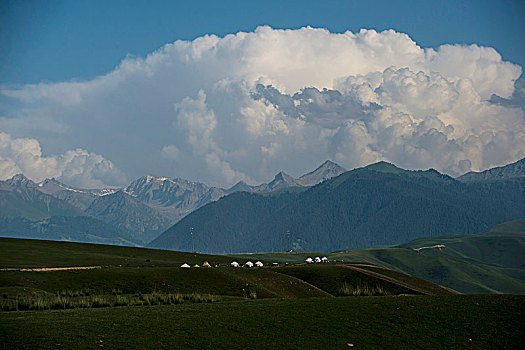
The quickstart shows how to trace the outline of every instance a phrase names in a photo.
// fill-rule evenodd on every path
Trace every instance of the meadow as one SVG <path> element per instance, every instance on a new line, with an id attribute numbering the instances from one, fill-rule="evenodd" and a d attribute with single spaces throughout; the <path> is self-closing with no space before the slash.
<path id="1" fill-rule="evenodd" d="M 1 312 L 0 317 L 0 336 L 3 349 L 28 348 L 50 349 L 61 348 L 123 348 L 150 349 L 187 348 L 210 349 L 302 349 L 306 348 L 329 349 L 348 349 L 350 344 L 359 349 L 409 348 L 432 349 L 519 349 L 523 345 L 525 330 L 523 319 L 525 301 L 523 297 L 494 295 L 451 295 L 447 296 L 367 297 L 237 300 L 205 304 L 187 303 L 176 305 L 14 312 Z"/>
<path id="2" fill-rule="evenodd" d="M 358 261 L 342 261 L 316 264 L 286 263 L 260 268 L 231 268 L 228 263 L 235 259 L 242 264 L 255 256 L 234 257 L 101 245 L 1 238 L 0 277 L 0 347 L 4 349 L 27 348 L 51 349 L 60 348 L 208 348 L 212 349 L 339 348 L 474 348 L 518 348 L 523 344 L 525 297 L 512 295 L 463 295 L 442 286 L 392 270 Z M 205 260 L 218 267 L 180 269 L 181 263 L 200 264 Z M 43 267 L 63 268 L 76 266 L 97 268 L 48 271 L 34 270 Z M 308 253 L 281 253 L 298 258 Z M 266 264 L 279 259 L 275 256 L 266 256 Z"/>

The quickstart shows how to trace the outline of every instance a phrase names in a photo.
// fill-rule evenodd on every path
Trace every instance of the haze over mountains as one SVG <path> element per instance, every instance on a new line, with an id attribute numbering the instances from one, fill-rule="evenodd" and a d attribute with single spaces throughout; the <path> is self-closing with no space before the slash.
<path id="1" fill-rule="evenodd" d="M 178 178 L 174 179 L 149 175 L 137 179 L 125 188 L 87 189 L 72 188 L 54 179 L 47 179 L 37 184 L 21 174 L 5 181 L 0 181 L 0 217 L 12 219 L 2 226 L 0 233 L 4 235 L 16 235 L 16 224 L 20 225 L 18 232 L 25 232 L 26 237 L 30 231 L 26 228 L 32 224 L 42 227 L 45 223 L 37 221 L 58 216 L 66 218 L 56 222 L 79 220 L 73 218 L 79 216 L 86 216 L 93 220 L 99 220 L 113 227 L 111 232 L 119 234 L 113 243 L 133 243 L 141 245 L 148 243 L 170 226 L 192 211 L 233 192 L 246 191 L 262 193 L 293 186 L 305 186 L 326 180 L 343 172 L 343 168 L 333 162 L 327 161 L 314 171 L 296 179 L 282 172 L 276 175 L 273 181 L 256 186 L 251 186 L 241 182 L 229 189 L 208 186 L 204 184 Z M 64 228 L 54 225 L 57 236 L 53 237 L 51 228 L 45 231 L 45 237 L 51 239 L 71 239 L 87 241 L 99 241 L 91 234 L 84 239 L 80 238 L 86 229 L 81 225 L 77 228 L 77 232 L 68 224 L 72 236 L 64 236 Z M 44 232 L 40 228 L 30 237 L 37 237 Z M 95 221 L 95 226 L 100 227 L 100 223 Z M 81 224 L 87 224 L 84 219 Z M 104 236 L 103 242 L 108 242 Z M 16 218 L 25 220 L 12 220 Z"/>

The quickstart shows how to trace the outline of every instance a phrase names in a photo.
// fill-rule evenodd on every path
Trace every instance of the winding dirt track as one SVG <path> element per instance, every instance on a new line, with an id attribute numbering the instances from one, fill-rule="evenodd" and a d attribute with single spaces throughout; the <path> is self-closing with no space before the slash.
<path id="1" fill-rule="evenodd" d="M 96 269 L 103 268 L 100 266 L 86 266 L 84 267 L 65 267 L 43 268 L 6 268 L 0 269 L 0 271 L 13 271 L 32 272 L 49 272 L 56 271 L 77 270 L 81 270 Z"/>

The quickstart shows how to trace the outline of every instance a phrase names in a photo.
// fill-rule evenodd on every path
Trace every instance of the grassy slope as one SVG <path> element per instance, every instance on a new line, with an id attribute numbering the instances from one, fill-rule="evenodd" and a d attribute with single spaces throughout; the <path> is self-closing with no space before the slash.
<path id="1" fill-rule="evenodd" d="M 407 348 L 450 349 L 454 348 L 475 349 L 520 348 L 524 343 L 525 325 L 522 320 L 525 309 L 525 297 L 516 296 L 438 296 L 347 298 L 281 299 L 146 307 L 119 307 L 107 309 L 82 309 L 49 311 L 0 313 L 0 347 L 5 349 L 26 348 L 52 349 L 59 348 L 131 348 L 260 349 L 303 349 L 307 348 L 348 349 L 348 342 L 362 349 Z"/>
<path id="2" fill-rule="evenodd" d="M 525 294 L 525 220 L 518 220 L 496 226 L 487 232 L 480 234 L 439 236 L 418 239 L 394 248 L 382 248 L 347 250 L 331 253 L 307 252 L 244 254 L 236 255 L 240 258 L 263 259 L 267 261 L 294 262 L 301 262 L 308 257 L 321 256 L 326 256 L 330 259 L 367 263 L 385 267 L 391 270 L 415 276 L 447 287 L 462 293 L 506 293 Z M 447 248 L 437 249 L 424 249 L 419 254 L 411 249 L 439 244 L 444 244 Z M 377 270 L 382 273 L 392 274 L 392 271 Z M 401 274 L 398 278 L 405 278 Z"/>
<path id="3" fill-rule="evenodd" d="M 382 249 L 371 249 L 333 253 L 338 259 L 365 261 L 431 281 L 463 293 L 514 293 L 521 294 L 525 293 L 525 277 L 521 269 L 506 269 L 494 266 L 474 264 L 458 258 L 425 256 L 406 249 L 396 248 L 384 248 Z M 522 276 L 521 280 L 516 277 Z M 515 277 L 511 277 L 513 273 Z"/>
<path id="4" fill-rule="evenodd" d="M 342 251 L 327 254 L 323 253 L 300 252 L 294 253 L 276 253 L 236 255 L 240 258 L 247 257 L 254 259 L 263 259 L 269 261 L 280 261 L 295 262 L 304 261 L 305 257 L 326 256 L 330 259 L 343 260 L 347 262 L 357 262 L 373 264 L 439 284 L 462 293 L 504 293 L 525 294 L 525 271 L 521 269 L 505 268 L 483 264 L 473 264 L 462 259 L 440 256 L 426 256 L 407 249 L 397 248 L 375 248 L 373 249 L 362 249 Z"/>
<path id="5" fill-rule="evenodd" d="M 207 293 L 215 295 L 221 295 L 247 297 L 250 291 L 255 291 L 258 298 L 324 297 L 329 295 L 313 286 L 295 278 L 275 272 L 271 269 L 260 269 L 256 270 L 234 269 L 228 267 L 204 269 L 187 269 L 163 267 L 165 268 L 106 268 L 93 270 L 73 271 L 41 272 L 20 272 L 16 271 L 0 272 L 0 291 L 14 298 L 17 294 L 39 293 L 43 292 L 53 294 L 65 290 L 77 291 L 87 288 L 95 295 L 109 295 L 113 289 L 120 289 L 124 294 L 147 293 L 158 291 L 166 293 Z"/>
<path id="6" fill-rule="evenodd" d="M 31 240 L 9 239 L 0 239 L 0 249 L 5 252 L 0 259 L 0 267 L 36 267 L 103 266 L 103 269 L 47 272 L 0 271 L 0 291 L 12 298 L 19 294 L 23 295 L 45 293 L 53 294 L 66 289 L 73 290 L 90 289 L 93 294 L 110 294 L 113 289 L 120 289 L 124 294 L 139 293 L 150 293 L 154 291 L 188 293 L 193 292 L 245 297 L 252 291 L 260 298 L 276 297 L 280 298 L 324 296 L 332 296 L 343 282 L 350 285 L 365 284 L 372 286 L 380 285 L 388 294 L 410 293 L 420 294 L 414 290 L 428 289 L 431 294 L 440 289 L 435 285 L 415 278 L 402 287 L 389 281 L 331 264 L 313 266 L 287 266 L 259 269 L 234 269 L 224 266 L 234 258 L 219 255 L 215 256 L 139 248 Z M 179 267 L 181 263 L 200 264 L 205 260 L 223 265 L 217 268 L 184 270 Z M 242 263 L 248 259 L 238 259 Z M 300 271 L 308 271 L 306 275 Z"/>
<path id="7" fill-rule="evenodd" d="M 213 256 L 209 255 L 140 248 L 93 244 L 36 240 L 27 240 L 8 238 L 0 238 L 0 250 L 2 254 L 0 261 L 0 267 L 45 267 L 106 265 L 117 266 L 178 266 L 184 262 L 192 264 L 202 264 L 206 259 L 211 263 L 230 263 L 231 258 L 218 255 Z"/>
<path id="8" fill-rule="evenodd" d="M 412 249 L 437 245 L 445 245 L 445 248 L 439 249 L 421 249 L 420 254 L 431 256 L 446 256 L 464 259 L 474 263 L 483 263 L 511 268 L 525 268 L 525 220 L 519 220 L 496 226 L 489 231 L 481 234 L 465 235 L 451 235 L 421 238 L 399 246 L 403 248 Z"/>

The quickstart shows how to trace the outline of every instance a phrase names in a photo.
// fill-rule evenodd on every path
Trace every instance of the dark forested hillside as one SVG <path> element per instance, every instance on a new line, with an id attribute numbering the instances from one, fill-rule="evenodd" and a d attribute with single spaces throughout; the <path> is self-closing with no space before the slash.
<path id="1" fill-rule="evenodd" d="M 462 183 L 434 170 L 422 171 L 407 171 L 383 162 L 348 172 L 303 191 L 274 193 L 266 196 L 246 193 L 235 193 L 194 212 L 169 229 L 151 243 L 152 247 L 186 250 L 191 250 L 190 227 L 193 227 L 195 250 L 203 252 L 238 252 L 283 251 L 291 248 L 305 250 L 324 251 L 398 244 L 420 237 L 444 234 L 481 232 L 498 223 L 525 217 L 525 179 L 521 178 L 506 180 Z"/>

